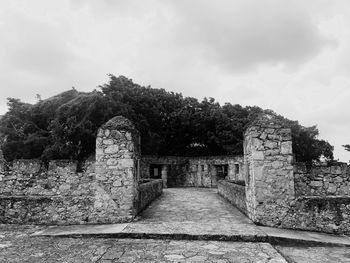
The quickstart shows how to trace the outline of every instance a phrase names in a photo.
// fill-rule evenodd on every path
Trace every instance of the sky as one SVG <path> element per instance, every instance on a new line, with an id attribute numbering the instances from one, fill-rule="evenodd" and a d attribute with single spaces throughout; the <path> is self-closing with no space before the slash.
<path id="1" fill-rule="evenodd" d="M 8 97 L 18 98 L 25 102 L 36 103 L 36 93 L 44 99 L 74 87 L 80 91 L 91 91 L 109 80 L 107 74 L 124 75 L 140 85 L 149 85 L 155 88 L 162 88 L 196 98 L 213 97 L 222 104 L 226 102 L 248 106 L 256 105 L 276 112 L 305 126 L 317 125 L 320 132 L 319 138 L 329 141 L 335 148 L 335 158 L 345 162 L 350 161 L 350 152 L 345 151 L 341 145 L 350 143 L 350 73 L 350 1 L 346 0 L 152 0 L 64 0 L 57 1 L 36 0 L 0 0 L 0 116 L 7 111 L 6 102 Z"/>

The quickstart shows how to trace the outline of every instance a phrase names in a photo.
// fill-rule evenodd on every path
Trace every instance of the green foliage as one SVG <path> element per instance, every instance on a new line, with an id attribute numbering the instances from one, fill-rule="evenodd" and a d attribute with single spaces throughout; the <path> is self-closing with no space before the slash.
<path id="1" fill-rule="evenodd" d="M 348 144 L 344 145 L 341 145 L 346 149 L 344 150 L 350 151 L 350 145 Z"/>
<path id="2" fill-rule="evenodd" d="M 293 129 L 293 146 L 297 161 L 304 161 L 311 162 L 323 156 L 329 159 L 333 158 L 333 148 L 328 142 L 317 139 L 318 133 L 316 126 L 308 127 L 303 127 L 296 121 L 291 121 L 268 110 L 264 110 L 258 107 L 244 107 L 227 103 L 222 106 L 212 98 L 204 98 L 200 103 L 196 98 L 184 97 L 180 93 L 168 92 L 163 89 L 154 89 L 136 84 L 131 80 L 122 76 L 116 77 L 111 74 L 109 82 L 99 87 L 100 91 L 85 93 L 79 92 L 73 89 L 45 100 L 39 98 L 37 104 L 31 105 L 12 98 L 8 100 L 9 110 L 0 121 L 0 138 L 3 143 L 3 150 L 6 160 L 12 160 L 16 158 L 33 158 L 40 157 L 45 160 L 56 159 L 83 159 L 94 153 L 96 133 L 99 127 L 113 116 L 122 115 L 131 120 L 141 133 L 142 149 L 142 154 L 175 155 L 210 155 L 243 154 L 243 132 L 251 121 L 264 112 L 273 114 Z"/>

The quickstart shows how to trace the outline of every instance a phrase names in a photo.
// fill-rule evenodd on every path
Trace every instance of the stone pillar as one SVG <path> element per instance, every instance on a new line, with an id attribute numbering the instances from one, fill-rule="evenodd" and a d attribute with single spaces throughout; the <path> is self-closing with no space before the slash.
<path id="1" fill-rule="evenodd" d="M 100 127 L 98 131 L 96 142 L 96 166 L 95 170 L 97 183 L 103 188 L 104 192 L 112 198 L 115 204 L 109 209 L 109 217 L 113 216 L 117 217 L 114 222 L 130 221 L 136 215 L 137 201 L 138 197 L 137 186 L 137 180 L 138 160 L 140 156 L 139 134 L 132 123 L 127 119 L 121 116 L 116 116 Z"/>
<path id="2" fill-rule="evenodd" d="M 293 163 L 292 146 L 291 129 L 283 126 L 283 124 L 270 115 L 263 115 L 249 126 L 244 135 L 244 153 L 246 192 L 248 216 L 255 222 L 263 225 L 274 226 L 280 225 L 290 206 L 290 202 L 295 198 L 294 187 Z"/>
<path id="3" fill-rule="evenodd" d="M 161 177 L 163 181 L 163 188 L 167 188 L 167 179 L 168 169 L 168 165 L 163 165 L 162 168 L 161 173 Z"/>

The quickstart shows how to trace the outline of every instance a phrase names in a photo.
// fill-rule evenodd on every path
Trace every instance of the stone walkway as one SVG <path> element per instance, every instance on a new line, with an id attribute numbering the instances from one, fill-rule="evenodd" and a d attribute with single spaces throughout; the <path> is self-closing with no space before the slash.
<path id="1" fill-rule="evenodd" d="M 163 195 L 152 203 L 148 208 L 141 213 L 137 221 L 127 226 L 123 232 L 134 233 L 171 234 L 176 233 L 180 235 L 200 236 L 204 240 L 206 235 L 212 235 L 221 236 L 221 240 L 233 240 L 228 238 L 234 236 L 234 240 L 242 240 L 249 241 L 249 238 L 258 236 L 262 238 L 267 235 L 262 231 L 249 219 L 237 209 L 217 194 L 217 189 L 201 188 L 170 188 L 164 190 Z"/>

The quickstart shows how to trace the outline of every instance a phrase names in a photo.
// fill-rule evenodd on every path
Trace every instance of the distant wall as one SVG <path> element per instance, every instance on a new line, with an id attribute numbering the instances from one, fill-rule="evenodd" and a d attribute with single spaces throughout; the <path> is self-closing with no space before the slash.
<path id="1" fill-rule="evenodd" d="M 142 156 L 141 161 L 141 178 L 151 178 L 150 170 L 151 166 L 158 166 L 160 170 L 159 175 L 163 180 L 165 187 L 216 187 L 218 179 L 222 179 L 223 166 L 227 165 L 227 179 L 234 180 L 243 180 L 244 169 L 242 156 L 217 156 L 195 157 L 153 156 Z"/>
<path id="2" fill-rule="evenodd" d="M 350 166 L 344 163 L 337 163 L 329 165 L 319 165 L 306 169 L 306 165 L 302 163 L 298 163 L 294 165 L 294 177 L 295 193 L 296 197 L 301 196 L 350 196 Z"/>

